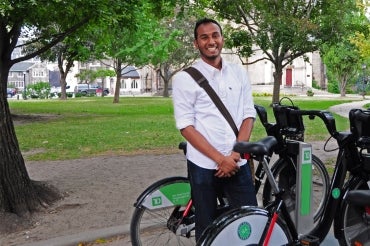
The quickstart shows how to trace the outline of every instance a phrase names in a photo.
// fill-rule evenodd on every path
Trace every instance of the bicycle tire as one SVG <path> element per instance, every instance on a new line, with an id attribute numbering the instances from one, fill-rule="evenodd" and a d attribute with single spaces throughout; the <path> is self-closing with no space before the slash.
<path id="1" fill-rule="evenodd" d="M 185 207 L 183 205 L 175 204 L 170 204 L 158 208 L 154 208 L 145 205 L 145 199 L 149 199 L 152 194 L 164 187 L 168 187 L 171 185 L 181 183 L 185 183 L 190 185 L 188 180 L 184 178 L 179 177 L 177 178 L 169 178 L 157 182 L 148 188 L 139 198 L 132 216 L 130 227 L 130 232 L 131 242 L 133 246 L 152 246 L 156 245 L 160 246 L 169 245 L 195 245 L 195 234 L 193 230 L 185 236 L 180 235 L 176 235 L 176 233 L 169 229 L 170 223 L 176 223 L 176 213 L 180 214 Z M 187 222 L 191 228 L 194 214 L 191 210 L 186 219 L 186 224 Z"/>
<path id="2" fill-rule="evenodd" d="M 197 246 L 221 246 L 230 245 L 235 246 L 254 245 L 258 245 L 265 227 L 267 224 L 271 215 L 267 210 L 261 208 L 249 206 L 245 206 L 240 208 L 234 209 L 226 213 L 221 217 L 217 219 L 209 226 L 206 229 L 198 241 Z M 279 218 L 278 218 L 272 233 L 269 245 L 293 245 L 293 240 L 285 223 Z"/>
<path id="3" fill-rule="evenodd" d="M 323 214 L 326 196 L 328 195 L 330 182 L 328 173 L 322 161 L 316 156 L 312 154 L 312 168 L 313 190 L 314 197 L 313 201 L 314 217 L 314 222 L 317 222 L 321 216 Z M 273 164 L 271 169 L 274 176 L 278 181 L 279 188 L 289 191 L 291 195 L 292 200 L 295 204 L 296 170 L 291 161 L 279 159 Z M 273 198 L 272 189 L 270 183 L 266 179 L 263 190 L 263 206 L 267 206 L 271 202 Z M 284 179 L 279 175 L 285 172 Z"/>
<path id="4" fill-rule="evenodd" d="M 363 216 L 366 214 L 364 206 L 358 206 L 348 203 L 344 201 L 341 208 L 340 215 L 339 223 L 339 228 L 335 228 L 335 230 L 339 235 L 338 240 L 341 246 L 359 245 L 368 246 L 370 245 L 370 229 L 369 218 Z M 348 189 L 351 190 L 368 190 L 369 187 L 366 181 L 362 179 L 360 179 Z"/>

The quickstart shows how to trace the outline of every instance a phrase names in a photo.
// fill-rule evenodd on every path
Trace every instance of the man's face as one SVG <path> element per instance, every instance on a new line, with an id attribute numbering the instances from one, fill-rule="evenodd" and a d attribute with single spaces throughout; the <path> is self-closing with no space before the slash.
<path id="1" fill-rule="evenodd" d="M 214 60 L 220 56 L 223 47 L 224 41 L 220 28 L 215 24 L 213 23 L 207 23 L 200 25 L 197 29 L 197 38 L 194 42 L 195 47 L 199 49 L 202 58 L 209 61 Z"/>

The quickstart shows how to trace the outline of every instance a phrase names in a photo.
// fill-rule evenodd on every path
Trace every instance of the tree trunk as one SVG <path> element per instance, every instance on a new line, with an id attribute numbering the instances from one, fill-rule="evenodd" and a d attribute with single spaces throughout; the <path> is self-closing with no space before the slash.
<path id="1" fill-rule="evenodd" d="M 170 65 L 167 63 L 165 63 L 160 65 L 160 76 L 163 80 L 164 86 L 164 88 L 162 96 L 165 97 L 169 97 L 168 86 L 169 88 L 170 74 Z"/>
<path id="2" fill-rule="evenodd" d="M 346 95 L 346 84 L 347 84 L 345 79 L 342 78 L 340 81 L 340 93 L 341 97 L 345 97 Z"/>
<path id="3" fill-rule="evenodd" d="M 0 212 L 7 212 L 14 213 L 18 215 L 24 215 L 46 206 L 60 197 L 56 191 L 31 180 L 27 172 L 22 154 L 21 154 L 12 119 L 6 94 L 6 88 L 9 71 L 10 66 L 7 66 L 3 63 L 1 67 L 0 76 L 0 145 Z"/>
<path id="4" fill-rule="evenodd" d="M 73 60 L 66 60 L 66 67 L 64 70 L 63 64 L 64 60 L 63 57 L 63 52 L 60 52 L 58 56 L 58 66 L 61 77 L 60 77 L 61 95 L 61 100 L 67 100 L 66 86 L 67 86 L 66 78 L 73 65 Z"/>
<path id="5" fill-rule="evenodd" d="M 121 86 L 122 70 L 122 61 L 119 59 L 117 59 L 115 70 L 116 70 L 116 83 L 114 95 L 113 103 L 119 103 L 120 91 Z"/>
<path id="6" fill-rule="evenodd" d="M 280 99 L 280 87 L 282 80 L 282 68 L 275 66 L 275 72 L 273 74 L 274 79 L 273 94 L 272 99 L 272 103 L 278 103 Z"/>
<path id="7" fill-rule="evenodd" d="M 60 99 L 62 100 L 66 100 L 67 99 L 66 90 L 66 80 L 67 72 L 64 71 L 63 64 L 63 53 L 61 50 L 58 54 L 57 60 L 59 72 L 60 72 L 60 81 L 59 81 L 61 88 L 61 95 Z"/>
<path id="8" fill-rule="evenodd" d="M 164 86 L 163 97 L 169 97 L 169 93 L 168 88 L 169 81 L 168 80 L 164 80 Z"/>
<path id="9" fill-rule="evenodd" d="M 60 99 L 63 100 L 67 100 L 66 85 L 67 85 L 66 80 L 67 73 L 61 72 L 60 82 L 61 90 L 61 95 Z"/>

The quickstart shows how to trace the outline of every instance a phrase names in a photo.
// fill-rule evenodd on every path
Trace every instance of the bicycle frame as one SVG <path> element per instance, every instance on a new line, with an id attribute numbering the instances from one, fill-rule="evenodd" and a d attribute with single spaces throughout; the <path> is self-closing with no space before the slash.
<path id="1" fill-rule="evenodd" d="M 285 205 L 286 204 L 280 205 L 272 211 L 275 213 L 280 210 L 282 213 L 292 237 L 297 242 L 305 236 L 318 239 L 319 242 L 322 242 L 330 230 L 333 222 L 337 218 L 337 212 L 343 202 L 344 195 L 348 192 L 351 183 L 356 182 L 360 179 L 368 180 L 369 174 L 364 173 L 359 165 L 360 161 L 357 154 L 358 152 L 355 142 L 354 136 L 348 132 L 336 132 L 334 119 L 328 112 L 318 111 L 299 111 L 298 113 L 303 115 L 316 116 L 320 117 L 324 122 L 329 132 L 338 142 L 339 149 L 333 175 L 330 185 L 330 191 L 325 202 L 324 208 L 324 212 L 315 228 L 307 235 L 299 235 Z M 268 166 L 264 165 L 265 172 L 268 174 L 269 182 L 271 183 L 275 183 L 274 190 L 277 194 L 277 203 L 284 200 L 284 191 L 280 191 L 274 179 L 270 177 L 272 173 Z M 348 171 L 351 175 L 348 181 L 345 180 Z M 272 230 L 272 224 L 270 224 L 269 230 Z M 267 235 L 264 240 L 268 240 Z M 336 236 L 339 232 L 335 232 Z"/>

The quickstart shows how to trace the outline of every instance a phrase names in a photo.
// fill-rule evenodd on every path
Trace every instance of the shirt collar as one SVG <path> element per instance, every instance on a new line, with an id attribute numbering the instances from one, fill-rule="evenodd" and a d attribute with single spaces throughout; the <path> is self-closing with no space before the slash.
<path id="1" fill-rule="evenodd" d="M 216 68 L 203 61 L 201 58 L 196 64 L 195 66 L 201 68 L 201 70 L 205 72 L 210 76 L 212 76 L 216 74 L 216 73 L 220 73 L 220 72 L 221 71 Z M 228 64 L 223 58 L 222 60 L 222 64 L 221 73 L 224 73 L 227 70 Z"/>

